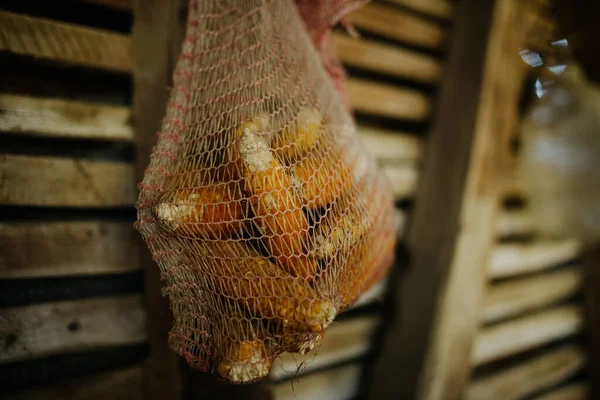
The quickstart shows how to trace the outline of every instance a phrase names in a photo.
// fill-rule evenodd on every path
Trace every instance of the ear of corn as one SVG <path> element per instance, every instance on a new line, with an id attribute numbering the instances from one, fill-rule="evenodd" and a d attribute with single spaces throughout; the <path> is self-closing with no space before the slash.
<path id="1" fill-rule="evenodd" d="M 273 137 L 271 141 L 271 147 L 279 159 L 286 163 L 290 162 L 305 155 L 318 141 L 321 134 L 322 124 L 322 120 L 319 111 L 313 108 L 302 108 L 290 126 L 284 129 Z"/>
<path id="2" fill-rule="evenodd" d="M 233 343 L 229 346 L 229 350 L 218 365 L 217 371 L 223 378 L 236 383 L 248 383 L 262 378 L 269 374 L 272 362 L 272 358 L 264 341 L 260 339 L 255 339 L 251 340 L 245 340 Z"/>

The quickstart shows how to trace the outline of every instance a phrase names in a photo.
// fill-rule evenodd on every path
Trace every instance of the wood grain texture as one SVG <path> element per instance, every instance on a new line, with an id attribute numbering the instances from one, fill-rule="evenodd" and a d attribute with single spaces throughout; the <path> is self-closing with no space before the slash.
<path id="1" fill-rule="evenodd" d="M 274 362 L 273 367 L 269 376 L 273 379 L 293 378 L 297 373 L 302 374 L 321 368 L 325 368 L 334 364 L 366 355 L 373 345 L 371 338 L 379 322 L 379 316 L 369 316 L 341 322 L 332 325 L 323 338 L 318 348 L 304 355 L 285 353 L 279 359 Z"/>
<path id="2" fill-rule="evenodd" d="M 294 381 L 287 381 L 272 385 L 273 400 L 338 400 L 345 400 L 353 398 L 357 395 L 360 375 L 360 364 L 352 364 L 350 365 L 320 372 L 299 378 Z"/>
<path id="3" fill-rule="evenodd" d="M 583 368 L 586 357 L 584 350 L 576 346 L 567 346 L 546 353 L 486 377 L 477 379 L 470 383 L 465 396 L 466 400 L 516 400 L 521 399 L 538 391 L 557 385 L 566 380 Z"/>
<path id="4" fill-rule="evenodd" d="M 415 163 L 421 161 L 423 149 L 423 139 L 401 132 L 359 125 L 358 132 L 367 149 L 380 163 L 385 162 L 391 162 L 395 163 L 402 162 L 411 162 Z"/>
<path id="5" fill-rule="evenodd" d="M 572 336 L 580 332 L 583 326 L 583 311 L 580 306 L 568 305 L 554 308 L 550 310 L 539 312 L 481 329 L 475 342 L 471 361 L 472 365 L 477 366 L 535 348 L 557 340 Z"/>
<path id="6" fill-rule="evenodd" d="M 492 278 L 503 278 L 525 274 L 550 268 L 575 259 L 581 254 L 582 248 L 581 243 L 574 239 L 556 240 L 540 240 L 529 243 L 509 243 L 497 244 L 492 251 L 490 257 L 488 264 L 488 272 Z"/>
<path id="7" fill-rule="evenodd" d="M 0 158 L 0 204 L 39 206 L 102 207 L 132 206 L 135 201 L 135 194 L 134 169 L 132 165 L 122 162 L 96 161 L 74 159 L 59 157 L 41 157 L 7 154 L 2 154 Z"/>
<path id="8" fill-rule="evenodd" d="M 507 209 L 502 212 L 498 218 L 496 230 L 497 236 L 502 237 L 532 234 L 535 230 L 534 224 L 528 211 L 520 209 L 516 210 L 511 210 Z"/>
<path id="9" fill-rule="evenodd" d="M 36 17 L 27 16 L 5 11 L 0 11 L 0 50 L 47 60 L 107 70 L 122 72 L 131 72 L 131 40 L 127 35 L 64 23 Z"/>
<path id="10" fill-rule="evenodd" d="M 524 278 L 520 278 L 491 284 L 485 292 L 484 298 L 483 323 L 489 323 L 508 318 L 528 311 L 555 303 L 568 298 L 578 292 L 582 285 L 582 274 L 578 266 Z"/>
<path id="11" fill-rule="evenodd" d="M 433 16 L 442 18 L 446 18 L 450 17 L 453 9 L 453 3 L 448 0 L 387 0 L 388 2 L 398 4 L 414 10 L 422 12 Z"/>
<path id="12" fill-rule="evenodd" d="M 410 50 L 369 39 L 355 39 L 343 34 L 333 33 L 333 42 L 340 58 L 345 65 L 396 77 L 403 78 L 425 83 L 437 83 L 440 77 L 441 67 L 440 62 L 432 57 Z"/>
<path id="13" fill-rule="evenodd" d="M 418 91 L 354 78 L 350 78 L 346 83 L 346 90 L 348 98 L 354 110 L 362 113 L 393 118 L 419 121 L 425 119 L 429 116 L 431 104 L 429 98 L 425 95 Z"/>
<path id="14" fill-rule="evenodd" d="M 27 390 L 11 393 L 2 398 L 6 400 L 122 400 L 142 400 L 143 367 L 139 364 L 128 368 L 112 370 L 107 372 L 70 380 Z"/>
<path id="15" fill-rule="evenodd" d="M 0 278 L 19 278 L 65 276 L 131 272 L 140 268 L 132 224 L 125 222 L 76 221 L 72 222 L 52 222 L 0 223 Z"/>
<path id="16" fill-rule="evenodd" d="M 354 26 L 362 30 L 382 36 L 397 41 L 428 48 L 441 48 L 444 44 L 446 35 L 441 25 L 428 21 L 403 10 L 390 6 L 379 3 L 368 3 L 356 11 L 349 14 L 348 18 Z"/>
<path id="17" fill-rule="evenodd" d="M 0 94 L 0 132 L 35 135 L 40 136 L 129 141 L 133 141 L 133 130 L 129 124 L 130 112 L 128 107 L 73 101 L 69 100 L 32 97 L 8 94 Z"/>
<path id="18" fill-rule="evenodd" d="M 471 368 L 469 359 L 480 321 L 480 308 L 486 276 L 485 266 L 495 237 L 496 216 L 499 208 L 503 180 L 501 150 L 508 147 L 512 131 L 512 122 L 517 120 L 523 70 L 522 62 L 514 54 L 525 34 L 520 1 L 481 2 L 474 0 L 465 0 L 456 5 L 453 35 L 442 80 L 432 127 L 428 140 L 422 176 L 408 234 L 408 246 L 414 264 L 397 285 L 395 304 L 401 314 L 385 337 L 380 359 L 372 373 L 371 398 L 440 399 L 461 399 Z M 398 23 L 398 29 L 405 29 L 404 25 Z"/>
<path id="19" fill-rule="evenodd" d="M 533 397 L 532 399 L 537 400 L 585 400 L 592 399 L 589 394 L 589 389 L 587 384 L 583 382 L 576 382 L 553 390 L 546 394 Z"/>
<path id="20" fill-rule="evenodd" d="M 0 357 L 0 363 L 15 362 L 35 358 L 108 346 L 138 343 L 146 340 L 144 312 L 141 295 L 134 296 L 76 300 L 4 309 L 0 315 L 0 341 L 5 344 Z"/>

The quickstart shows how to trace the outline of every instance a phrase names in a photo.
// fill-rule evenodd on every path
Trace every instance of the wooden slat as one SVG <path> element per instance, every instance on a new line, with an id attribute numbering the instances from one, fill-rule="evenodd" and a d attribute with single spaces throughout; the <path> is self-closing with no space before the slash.
<path id="1" fill-rule="evenodd" d="M 582 368 L 586 358 L 583 350 L 576 346 L 568 346 L 547 353 L 510 368 L 486 377 L 475 380 L 467 388 L 466 400 L 517 400 L 536 392 L 553 386 L 568 379 Z"/>
<path id="2" fill-rule="evenodd" d="M 472 360 L 472 365 L 477 366 L 535 348 L 576 334 L 581 331 L 583 324 L 582 310 L 578 306 L 567 305 L 529 315 L 482 329 L 474 345 Z"/>
<path id="3" fill-rule="evenodd" d="M 134 296 L 77 300 L 3 309 L 0 315 L 0 337 L 5 345 L 0 355 L 0 363 L 14 362 L 34 358 L 107 346 L 137 343 L 144 341 L 146 337 L 144 322 L 144 311 L 141 295 Z"/>
<path id="4" fill-rule="evenodd" d="M 0 132 L 5 132 L 21 134 L 31 134 L 40 136 L 63 137 L 133 141 L 133 131 L 129 124 L 130 116 L 130 111 L 128 107 L 89 103 L 59 99 L 53 99 L 5 94 L 0 94 Z"/>
<path id="5" fill-rule="evenodd" d="M 405 133 L 359 125 L 358 130 L 359 134 L 365 144 L 366 148 L 381 162 L 420 162 L 423 150 L 423 141 L 419 138 Z"/>
<path id="6" fill-rule="evenodd" d="M 136 196 L 133 165 L 122 162 L 96 161 L 74 159 L 58 157 L 39 157 L 19 155 L 5 154 L 0 156 L 0 204 L 39 206 L 84 206 L 91 207 L 130 206 L 134 204 Z"/>
<path id="7" fill-rule="evenodd" d="M 440 77 L 441 67 L 439 62 L 432 57 L 399 47 L 368 39 L 355 39 L 343 34 L 335 33 L 332 38 L 338 54 L 343 63 L 347 65 L 392 76 L 399 77 L 426 83 L 437 83 Z"/>
<path id="8" fill-rule="evenodd" d="M 498 244 L 493 250 L 490 257 L 488 267 L 488 272 L 492 278 L 502 278 L 529 273 L 549 268 L 572 260 L 580 255 L 582 247 L 580 242 L 570 239 L 565 240 L 540 240 L 530 243 L 516 243 Z"/>
<path id="9" fill-rule="evenodd" d="M 379 35 L 393 40 L 429 48 L 440 48 L 443 44 L 445 40 L 445 33 L 443 29 L 439 24 L 428 21 L 403 10 L 390 6 L 378 3 L 369 3 L 349 15 L 349 19 L 354 25 L 362 30 Z"/>
<path id="10" fill-rule="evenodd" d="M 129 72 L 131 68 L 131 39 L 126 35 L 39 18 L 4 11 L 0 11 L 0 51 L 4 51 L 53 61 L 122 72 Z"/>
<path id="11" fill-rule="evenodd" d="M 575 294 L 581 287 L 582 275 L 580 269 L 576 267 L 560 270 L 525 278 L 512 279 L 504 282 L 492 284 L 487 290 L 484 297 L 483 321 L 487 323 L 496 321 L 520 314 L 527 311 L 561 301 Z"/>
<path id="12" fill-rule="evenodd" d="M 423 120 L 428 117 L 431 105 L 428 97 L 420 92 L 411 89 L 401 88 L 369 81 L 350 78 L 346 83 L 346 87 L 347 95 L 354 110 L 368 114 L 387 117 L 410 120 Z"/>
<path id="13" fill-rule="evenodd" d="M 410 165 L 402 165 L 398 166 L 392 165 L 386 165 L 381 167 L 381 169 L 388 179 L 391 185 L 392 192 L 397 199 L 400 199 L 414 196 L 419 178 L 419 172 L 414 166 L 409 164 Z"/>
<path id="14" fill-rule="evenodd" d="M 503 237 L 515 235 L 524 235 L 533 233 L 535 229 L 534 225 L 529 213 L 527 210 L 520 210 L 504 210 L 499 216 L 497 223 L 496 232 L 499 237 Z"/>
<path id="15" fill-rule="evenodd" d="M 143 365 L 136 365 L 136 366 L 120 369 L 57 383 L 8 394 L 7 396 L 2 398 L 6 400 L 122 400 L 142 400 Z"/>
<path id="16" fill-rule="evenodd" d="M 358 390 L 360 374 L 360 364 L 354 364 L 321 372 L 298 378 L 298 380 L 282 382 L 272 386 L 272 400 L 347 400 L 352 398 L 357 394 Z"/>
<path id="17" fill-rule="evenodd" d="M 434 16 L 442 18 L 447 18 L 451 16 L 452 8 L 452 4 L 450 0 L 386 0 L 392 3 L 394 3 Z"/>
<path id="18" fill-rule="evenodd" d="M 132 223 L 122 222 L 77 221 L 70 222 L 0 223 L 0 278 L 16 278 L 82 275 L 129 272 L 140 268 Z"/>
<path id="19" fill-rule="evenodd" d="M 326 367 L 342 361 L 354 359 L 368 353 L 372 346 L 371 337 L 375 330 L 379 321 L 377 316 L 366 317 L 354 319 L 337 323 L 330 328 L 322 340 L 319 347 L 305 355 L 285 353 L 274 364 L 270 374 L 271 379 L 278 379 L 293 378 L 297 372 L 301 374 L 317 369 Z"/>
<path id="20" fill-rule="evenodd" d="M 563 387 L 553 390 L 549 393 L 543 395 L 537 396 L 532 399 L 536 400 L 587 400 L 593 398 L 589 396 L 589 389 L 587 385 L 581 381 L 577 383 L 573 383 Z"/>

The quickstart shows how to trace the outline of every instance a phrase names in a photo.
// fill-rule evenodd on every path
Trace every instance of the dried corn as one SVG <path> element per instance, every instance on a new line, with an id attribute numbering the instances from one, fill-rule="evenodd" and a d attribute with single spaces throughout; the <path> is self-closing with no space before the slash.
<path id="1" fill-rule="evenodd" d="M 268 375 L 272 363 L 272 359 L 263 340 L 257 339 L 252 340 L 245 340 L 233 344 L 229 349 L 228 354 L 225 355 L 219 364 L 217 370 L 221 376 L 235 383 L 246 383 L 260 379 Z"/>
<path id="2" fill-rule="evenodd" d="M 284 162 L 288 164 L 293 160 L 301 157 L 309 151 L 317 142 L 321 133 L 322 126 L 321 115 L 315 108 L 303 108 L 298 114 L 294 122 L 288 127 L 284 129 L 272 138 L 271 146 L 275 154 Z"/>
<path id="3" fill-rule="evenodd" d="M 258 133 L 246 128 L 239 141 L 239 153 L 243 162 L 246 190 L 258 227 L 263 234 L 265 243 L 270 253 L 284 269 L 294 276 L 301 277 L 307 280 L 312 280 L 317 271 L 318 265 L 316 260 L 304 254 L 304 245 L 309 227 L 308 221 L 294 192 L 288 175 L 281 163 L 275 158 L 265 140 Z"/>

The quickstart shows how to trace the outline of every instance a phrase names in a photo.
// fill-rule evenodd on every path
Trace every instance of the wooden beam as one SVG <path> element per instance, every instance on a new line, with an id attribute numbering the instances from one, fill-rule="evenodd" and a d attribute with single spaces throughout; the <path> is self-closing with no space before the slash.
<path id="1" fill-rule="evenodd" d="M 38 206 L 102 207 L 132 206 L 135 200 L 134 170 L 132 165 L 124 162 L 98 161 L 75 159 L 60 157 L 42 157 L 6 154 L 1 154 L 0 159 L 0 204 Z"/>
<path id="2" fill-rule="evenodd" d="M 345 400 L 353 398 L 358 394 L 361 364 L 352 364 L 347 366 L 324 371 L 303 377 L 299 377 L 297 381 L 287 381 L 273 385 L 272 384 L 273 400 L 321 400 L 325 399 L 330 400 Z"/>
<path id="3" fill-rule="evenodd" d="M 516 210 L 504 210 L 500 215 L 497 222 L 496 232 L 498 237 L 504 237 L 518 235 L 524 235 L 531 234 L 535 231 L 535 227 L 529 212 L 527 210 L 520 209 Z"/>
<path id="4" fill-rule="evenodd" d="M 574 239 L 556 240 L 540 240 L 529 243 L 505 243 L 496 245 L 492 251 L 488 263 L 488 271 L 491 278 L 503 278 L 521 275 L 551 268 L 575 259 L 582 254 L 582 246 L 580 242 Z"/>
<path id="5" fill-rule="evenodd" d="M 576 382 L 560 388 L 555 389 L 548 393 L 543 395 L 533 397 L 532 400 L 587 400 L 592 398 L 589 394 L 589 390 L 587 384 L 583 382 Z"/>
<path id="6" fill-rule="evenodd" d="M 418 16 L 397 8 L 379 3 L 368 3 L 354 12 L 350 13 L 348 17 L 351 23 L 362 30 L 382 36 L 393 40 L 423 47 L 439 49 L 444 45 L 446 34 L 441 25 L 424 19 Z"/>
<path id="7" fill-rule="evenodd" d="M 436 17 L 444 18 L 448 18 L 452 15 L 453 3 L 449 0 L 388 0 L 389 2 L 398 4 L 414 10 L 422 12 Z"/>
<path id="8" fill-rule="evenodd" d="M 304 355 L 285 353 L 275 362 L 269 376 L 275 380 L 290 378 L 295 378 L 296 374 L 304 374 L 317 369 L 325 368 L 334 364 L 353 359 L 366 355 L 373 345 L 371 338 L 380 320 L 378 316 L 369 316 L 336 323 L 327 331 L 318 348 Z"/>
<path id="9" fill-rule="evenodd" d="M 568 305 L 554 308 L 550 310 L 539 312 L 482 329 L 475 342 L 471 362 L 473 366 L 478 366 L 523 352 L 562 339 L 578 334 L 583 329 L 583 311 L 580 306 Z"/>
<path id="10" fill-rule="evenodd" d="M 392 163 L 401 163 L 406 162 L 417 163 L 421 161 L 423 149 L 423 140 L 416 136 L 401 132 L 359 125 L 358 132 L 367 149 L 381 163 L 389 162 Z"/>
<path id="11" fill-rule="evenodd" d="M 142 391 L 143 367 L 139 365 L 126 368 L 114 370 L 81 378 L 74 379 L 66 381 L 11 393 L 4 398 L 7 400 L 85 400 L 143 400 Z"/>
<path id="12" fill-rule="evenodd" d="M 0 278 L 21 278 L 84 275 L 131 272 L 139 269 L 138 251 L 135 247 L 134 232 L 130 222 L 75 221 L 73 222 L 50 222 L 0 223 Z"/>
<path id="13" fill-rule="evenodd" d="M 369 39 L 354 39 L 344 34 L 333 33 L 333 41 L 339 56 L 344 64 L 366 70 L 425 83 L 437 83 L 440 77 L 441 65 L 435 58 L 410 50 Z"/>
<path id="14" fill-rule="evenodd" d="M 0 10 L 0 50 L 47 60 L 119 72 L 131 72 L 131 41 L 127 35 L 115 33 L 94 28 L 84 27 L 50 20 L 42 18 L 28 16 Z"/>
<path id="15" fill-rule="evenodd" d="M 510 280 L 491 284 L 485 293 L 484 298 L 483 323 L 489 323 L 499 321 L 534 309 L 543 307 L 566 299 L 578 292 L 582 285 L 582 274 L 578 266 L 528 277 Z"/>
<path id="16" fill-rule="evenodd" d="M 394 304 L 399 314 L 386 334 L 376 366 L 372 369 L 371 398 L 436 399 L 461 399 L 471 368 L 469 361 L 472 346 L 480 321 L 480 307 L 486 275 L 485 264 L 495 237 L 496 216 L 501 194 L 502 148 L 508 148 L 512 121 L 517 121 L 523 65 L 514 54 L 524 35 L 522 3 L 516 0 L 488 2 L 465 0 L 457 4 L 452 39 L 437 101 L 437 108 L 428 141 L 423 170 L 408 236 L 408 246 L 414 264 L 395 286 Z M 406 29 L 405 25 L 397 23 L 397 29 Z M 441 42 L 441 32 L 435 41 Z"/>
<path id="17" fill-rule="evenodd" d="M 541 390 L 557 385 L 566 380 L 583 368 L 586 358 L 585 352 L 578 346 L 570 345 L 546 353 L 523 362 L 517 365 L 485 377 L 474 380 L 467 389 L 465 400 L 519 400 Z"/>
<path id="18" fill-rule="evenodd" d="M 76 300 L 4 309 L 0 316 L 0 337 L 5 345 L 0 356 L 0 363 L 7 363 L 107 346 L 140 343 L 146 339 L 144 313 L 141 295 L 134 296 Z"/>
<path id="19" fill-rule="evenodd" d="M 58 99 L 53 99 L 6 94 L 0 94 L 0 132 L 55 137 L 66 137 L 90 139 L 133 141 L 133 130 L 129 124 L 130 114 L 130 109 L 126 107 Z"/>
<path id="20" fill-rule="evenodd" d="M 429 114 L 431 105 L 428 97 L 422 93 L 412 89 L 402 88 L 370 81 L 351 78 L 346 83 L 346 92 L 353 109 L 362 113 L 393 118 L 411 120 L 423 120 L 427 118 Z"/>

